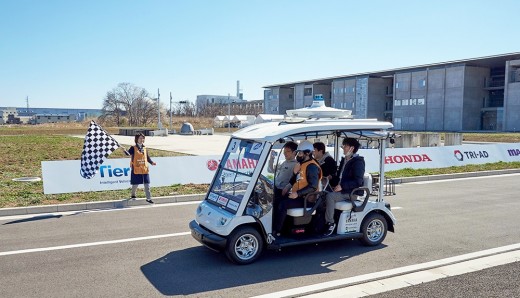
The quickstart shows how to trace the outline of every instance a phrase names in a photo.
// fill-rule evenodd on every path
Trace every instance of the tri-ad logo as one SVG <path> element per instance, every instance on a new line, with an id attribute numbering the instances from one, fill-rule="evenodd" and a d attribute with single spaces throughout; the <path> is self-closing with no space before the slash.
<path id="1" fill-rule="evenodd" d="M 486 151 L 485 150 L 481 151 L 466 151 L 454 150 L 454 156 L 458 161 L 462 161 L 466 158 L 467 159 L 478 159 L 487 158 L 489 157 L 489 153 Z"/>
<path id="2" fill-rule="evenodd" d="M 507 151 L 510 156 L 516 156 L 516 157 L 520 156 L 520 149 L 508 149 Z"/>

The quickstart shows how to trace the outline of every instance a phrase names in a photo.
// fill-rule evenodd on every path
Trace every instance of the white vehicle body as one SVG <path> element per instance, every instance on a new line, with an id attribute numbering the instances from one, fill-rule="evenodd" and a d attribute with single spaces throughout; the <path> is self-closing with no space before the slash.
<path id="1" fill-rule="evenodd" d="M 343 239 L 360 238 L 366 245 L 378 245 L 384 240 L 387 230 L 393 231 L 396 221 L 390 209 L 389 204 L 384 202 L 384 162 L 386 142 L 395 135 L 387 130 L 393 127 L 391 123 L 368 119 L 290 119 L 280 122 L 270 122 L 253 125 L 233 133 L 204 201 L 198 206 L 195 220 L 190 223 L 190 228 L 195 239 L 213 250 L 224 251 L 230 260 L 239 264 L 247 264 L 256 260 L 264 248 L 275 249 L 296 245 Z M 362 197 L 352 196 L 350 201 L 337 202 L 335 206 L 338 227 L 335 234 L 327 237 L 310 232 L 310 221 L 315 220 L 320 208 L 309 205 L 304 208 L 289 209 L 287 215 L 292 221 L 288 227 L 297 227 L 299 231 L 304 231 L 305 235 L 295 235 L 289 234 L 276 238 L 272 236 L 273 208 L 273 201 L 279 199 L 274 197 L 273 187 L 276 173 L 270 173 L 267 164 L 272 151 L 280 151 L 286 141 L 294 141 L 318 139 L 333 146 L 337 162 L 341 140 L 346 137 L 353 137 L 368 142 L 379 150 L 380 166 L 377 189 L 373 188 L 371 175 L 365 174 L 365 184 L 362 189 L 366 194 Z M 326 189 L 316 194 L 319 204 L 326 194 Z M 283 159 L 279 153 L 277 165 Z"/>

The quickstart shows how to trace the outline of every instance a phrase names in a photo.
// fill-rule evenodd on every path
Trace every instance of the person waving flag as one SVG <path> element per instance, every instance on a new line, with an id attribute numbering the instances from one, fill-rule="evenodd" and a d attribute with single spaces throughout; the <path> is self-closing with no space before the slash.
<path id="1" fill-rule="evenodd" d="M 92 120 L 87 131 L 84 142 L 83 150 L 81 156 L 81 166 L 80 173 L 83 178 L 90 179 L 95 176 L 101 165 L 112 152 L 121 147 L 117 141 L 112 137 L 99 125 L 93 120 Z"/>

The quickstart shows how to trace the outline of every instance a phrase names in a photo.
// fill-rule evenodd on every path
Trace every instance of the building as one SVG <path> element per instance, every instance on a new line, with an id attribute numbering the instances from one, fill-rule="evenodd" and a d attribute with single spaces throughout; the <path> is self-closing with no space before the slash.
<path id="1" fill-rule="evenodd" d="M 77 109 L 55 108 L 36 108 L 4 107 L 0 107 L 0 124 L 31 124 L 50 123 L 61 122 L 82 121 L 88 118 L 97 118 L 102 114 L 102 110 L 98 109 Z M 12 119 L 9 122 L 8 119 Z"/>
<path id="2" fill-rule="evenodd" d="M 70 115 L 64 114 L 37 114 L 35 115 L 34 115 L 32 120 L 32 124 L 55 123 L 64 122 L 71 122 L 76 121 L 76 118 L 74 114 L 68 114 Z"/>
<path id="3" fill-rule="evenodd" d="M 380 71 L 265 86 L 264 95 L 264 112 L 272 114 L 284 114 L 286 110 L 310 106 L 315 94 L 323 94 L 326 105 L 336 108 L 352 110 L 352 114 L 359 118 L 374 118 L 393 122 L 396 130 L 431 131 L 471 131 L 478 130 L 501 131 L 520 131 L 520 52 L 500 55 L 423 65 Z"/>
<path id="4" fill-rule="evenodd" d="M 202 107 L 206 105 L 221 105 L 225 104 L 243 102 L 244 100 L 235 96 L 219 95 L 197 95 L 196 102 L 196 106 L 198 107 Z"/>
<path id="5" fill-rule="evenodd" d="M 235 96 L 211 95 L 197 95 L 196 104 L 198 115 L 211 116 L 213 117 L 217 115 L 230 114 L 243 114 L 256 115 L 263 112 L 264 106 L 264 100 L 245 101 L 242 97 L 242 93 L 239 97 Z"/>
<path id="6" fill-rule="evenodd" d="M 18 115 L 16 108 L 10 108 L 4 107 L 6 108 L 0 108 L 0 124 L 8 124 L 10 119 L 14 117 L 17 117 Z"/>

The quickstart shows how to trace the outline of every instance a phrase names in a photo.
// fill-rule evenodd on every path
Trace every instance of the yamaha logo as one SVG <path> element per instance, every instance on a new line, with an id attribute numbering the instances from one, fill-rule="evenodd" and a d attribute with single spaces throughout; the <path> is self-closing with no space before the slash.
<path id="1" fill-rule="evenodd" d="M 207 167 L 210 171 L 214 171 L 216 170 L 218 166 L 218 162 L 217 161 L 212 159 L 213 160 L 208 160 L 207 163 Z"/>

